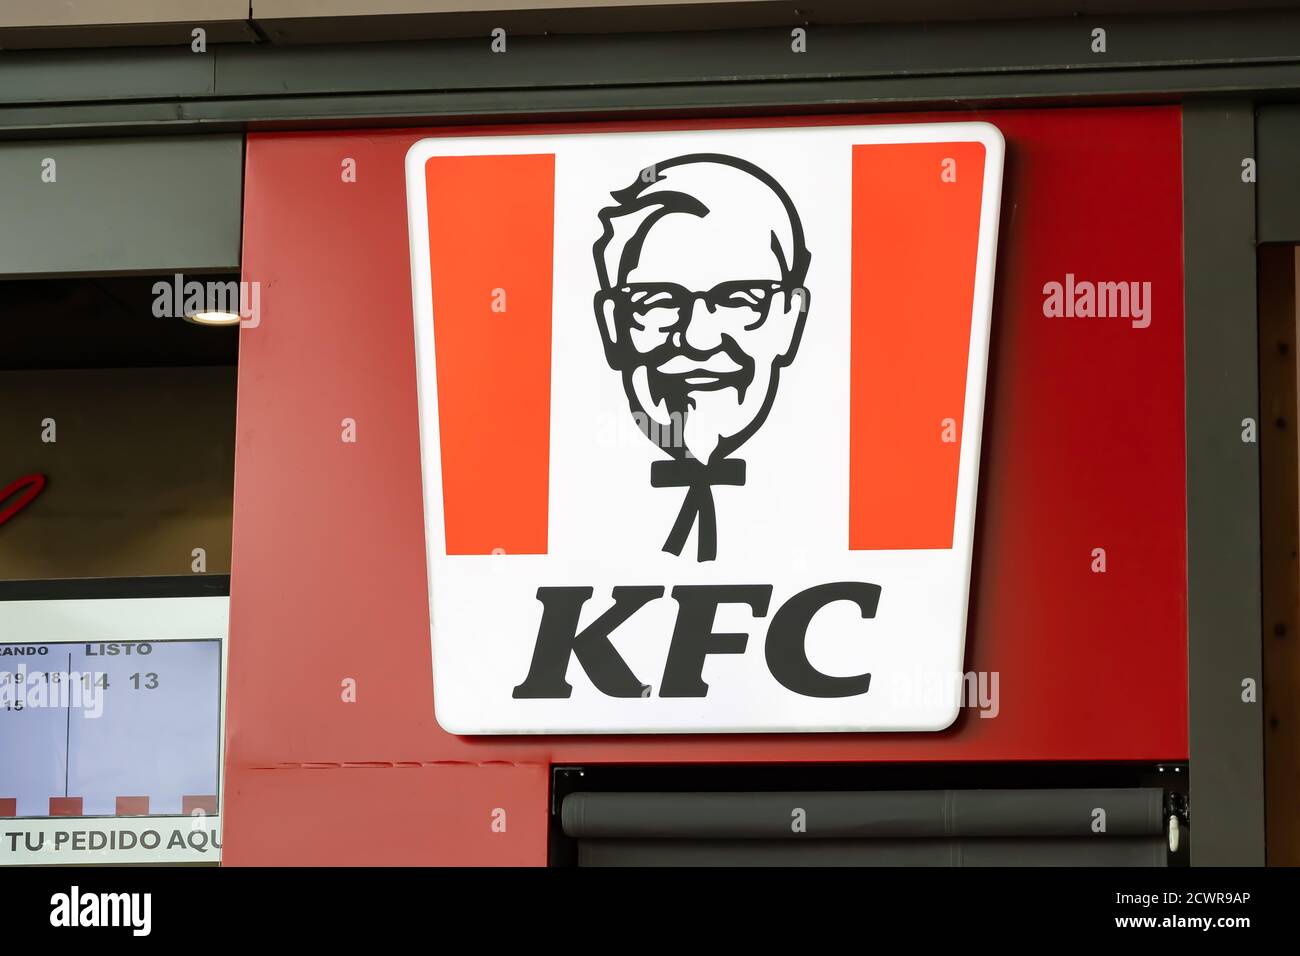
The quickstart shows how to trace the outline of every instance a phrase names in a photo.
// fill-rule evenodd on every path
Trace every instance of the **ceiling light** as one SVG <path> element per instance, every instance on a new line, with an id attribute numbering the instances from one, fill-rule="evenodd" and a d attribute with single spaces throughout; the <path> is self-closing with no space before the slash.
<path id="1" fill-rule="evenodd" d="M 191 314 L 184 315 L 185 320 L 194 324 L 213 326 L 237 325 L 241 320 L 239 313 L 224 311 L 201 311 Z"/>

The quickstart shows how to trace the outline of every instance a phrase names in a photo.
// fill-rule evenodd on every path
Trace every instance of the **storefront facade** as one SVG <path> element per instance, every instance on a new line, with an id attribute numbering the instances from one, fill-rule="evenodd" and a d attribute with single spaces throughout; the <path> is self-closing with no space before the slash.
<path id="1" fill-rule="evenodd" d="M 24 225 L 1 240 L 0 261 L 12 281 L 114 274 L 242 283 L 237 373 L 212 357 L 210 395 L 234 393 L 213 469 L 234 471 L 227 511 L 198 509 L 192 537 L 132 563 L 111 559 L 126 526 L 104 526 L 102 544 L 52 548 L 38 573 L 24 573 L 56 525 L 40 523 L 63 476 L 39 436 L 47 402 L 73 387 L 36 359 L 8 368 L 15 478 L 40 473 L 50 484 L 0 527 L 4 640 L 18 647 L 128 638 L 95 633 L 113 612 L 65 615 L 80 601 L 154 601 L 138 611 L 194 642 L 220 632 L 225 663 L 172 665 L 220 682 L 219 809 L 197 769 L 166 814 L 192 831 L 196 808 L 226 864 L 524 865 L 715 861 L 1262 865 L 1287 859 L 1286 815 L 1266 812 L 1266 792 L 1286 793 L 1290 606 L 1285 462 L 1294 460 L 1294 254 L 1300 219 L 1291 173 L 1300 143 L 1300 15 L 1288 10 L 1026 17 L 1010 5 L 964 20 L 862 22 L 835 6 L 814 22 L 766 4 L 738 4 L 729 30 L 715 5 L 527 11 L 301 15 L 292 2 L 257 3 L 194 46 L 191 23 L 84 28 L 115 48 L 6 50 L 0 62 L 0 162 Z M 798 275 L 807 322 L 771 419 L 746 446 L 751 484 L 762 480 L 766 433 L 806 439 L 792 482 L 815 491 L 765 512 L 775 527 L 816 527 L 817 481 L 836 468 L 848 499 L 848 552 L 952 551 L 960 569 L 956 719 L 916 707 L 781 710 L 781 688 L 759 689 L 783 608 L 840 572 L 819 537 L 762 552 L 768 534 L 734 530 L 719 491 L 714 580 L 691 538 L 681 567 L 642 557 L 574 476 L 605 474 L 604 440 L 571 424 L 565 389 L 585 378 L 557 358 L 577 321 L 600 356 L 591 308 L 573 317 L 563 285 L 587 292 L 566 222 L 591 246 L 600 209 L 571 171 L 581 155 L 619 156 L 624 142 L 650 166 L 681 155 L 742 155 L 766 167 L 801 216 L 814 271 Z M 492 623 L 512 600 L 542 610 L 537 589 L 592 584 L 584 628 L 627 586 L 659 586 L 666 617 L 644 652 L 619 644 L 647 693 L 610 692 L 577 657 L 543 711 L 521 704 L 539 638 Z M 699 651 L 708 693 L 667 693 L 677 585 L 768 587 L 738 649 Z M 855 834 L 835 795 L 870 793 L 883 802 L 914 794 L 1001 792 L 1028 830 L 971 810 L 970 829 Z M 763 828 L 689 827 L 711 796 L 769 794 L 788 829 L 790 794 L 842 828 L 812 851 Z M 573 524 L 589 512 L 623 578 L 580 580 L 545 564 L 519 575 L 520 562 L 596 547 Z M 890 626 L 889 602 L 918 572 L 887 572 L 880 609 L 835 619 L 845 627 Z M 976 291 L 952 307 L 965 325 L 935 326 L 951 275 Z M 851 415 L 828 398 L 788 399 L 842 374 Z M 484 302 L 461 333 L 435 327 L 461 299 Z M 638 793 L 677 792 L 678 814 L 637 810 Z M 642 168 L 609 163 L 602 203 Z M 469 171 L 444 157 L 538 159 Z M 743 580 L 726 562 L 739 533 L 751 557 Z M 141 402 L 201 386 L 160 380 Z M 24 827 L 56 833 L 53 823 L 14 804 Z M 814 441 L 841 428 L 865 453 Z M 11 24 L 8 35 L 48 47 L 41 29 Z M 910 439 L 949 427 L 955 448 Z M 481 652 L 457 654 L 481 617 Z M 142 380 L 129 355 L 111 375 Z M 458 478 L 455 447 L 477 449 Z M 965 493 L 974 531 L 961 550 Z M 34 190 L 51 159 L 58 178 Z"/>

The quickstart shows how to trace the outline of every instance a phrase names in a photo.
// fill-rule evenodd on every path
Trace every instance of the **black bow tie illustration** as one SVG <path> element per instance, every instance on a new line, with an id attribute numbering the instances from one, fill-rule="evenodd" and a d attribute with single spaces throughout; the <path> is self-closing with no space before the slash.
<path id="1" fill-rule="evenodd" d="M 742 486 L 745 482 L 745 464 L 744 460 L 721 458 L 706 465 L 696 458 L 654 461 L 651 467 L 651 487 L 684 487 L 688 489 L 679 514 L 663 547 L 664 552 L 680 555 L 693 525 L 698 521 L 697 560 L 701 562 L 715 560 L 717 550 L 715 505 L 711 488 L 715 485 Z"/>

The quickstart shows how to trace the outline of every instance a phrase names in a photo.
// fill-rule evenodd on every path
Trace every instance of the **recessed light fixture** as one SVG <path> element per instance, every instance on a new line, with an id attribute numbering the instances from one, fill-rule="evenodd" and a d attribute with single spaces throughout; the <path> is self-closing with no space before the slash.
<path id="1" fill-rule="evenodd" d="M 194 324 L 213 326 L 237 325 L 242 319 L 238 313 L 223 311 L 202 311 L 184 315 L 185 320 Z"/>

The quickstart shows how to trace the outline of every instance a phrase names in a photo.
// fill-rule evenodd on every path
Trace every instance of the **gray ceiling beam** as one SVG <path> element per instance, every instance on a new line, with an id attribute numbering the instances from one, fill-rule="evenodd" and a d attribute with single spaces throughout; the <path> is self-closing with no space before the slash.
<path id="1" fill-rule="evenodd" d="M 192 131 L 220 124 L 236 129 L 270 125 L 454 122 L 470 119 L 577 118 L 715 110 L 754 111 L 984 105 L 993 102 L 1058 102 L 1100 98 L 1158 101 L 1205 94 L 1263 96 L 1300 90 L 1300 12 L 1105 20 L 1107 53 L 1092 53 L 1092 21 L 1079 19 L 813 28 L 806 53 L 793 53 L 786 29 L 625 35 L 511 38 L 506 53 L 492 54 L 486 39 L 298 47 L 259 45 L 217 46 L 202 54 L 163 48 L 2 53 L 0 57 L 0 136 Z"/>

